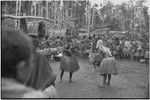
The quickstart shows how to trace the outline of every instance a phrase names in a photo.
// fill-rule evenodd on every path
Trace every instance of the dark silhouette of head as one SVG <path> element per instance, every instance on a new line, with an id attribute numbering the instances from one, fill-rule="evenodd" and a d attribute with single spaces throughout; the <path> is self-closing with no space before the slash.
<path id="1" fill-rule="evenodd" d="M 21 32 L 22 31 L 11 29 L 4 30 L 6 29 L 2 30 L 2 50 L 1 48 L 2 52 L 1 51 L 2 55 L 2 68 L 1 66 L 2 70 L 2 77 L 8 77 L 15 78 L 16 80 L 17 76 L 17 73 L 18 69 L 17 65 L 21 63 L 21 62 L 25 62 L 24 64 L 26 65 L 30 63 L 31 54 L 32 50 L 32 43 L 30 38 L 26 35 Z"/>

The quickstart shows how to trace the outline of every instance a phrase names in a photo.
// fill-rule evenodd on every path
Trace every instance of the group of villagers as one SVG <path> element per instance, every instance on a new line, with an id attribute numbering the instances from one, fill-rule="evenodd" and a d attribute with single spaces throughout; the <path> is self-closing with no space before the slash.
<path id="1" fill-rule="evenodd" d="M 1 66 L 2 72 L 2 98 L 54 98 L 58 97 L 58 95 L 55 86 L 56 75 L 53 72 L 52 68 L 49 63 L 46 57 L 37 51 L 37 48 L 39 44 L 39 39 L 42 37 L 32 34 L 26 34 L 22 31 L 10 28 L 4 28 L 6 29 L 2 29 L 2 68 Z M 96 61 L 97 59 L 100 64 L 100 73 L 103 77 L 103 87 L 110 85 L 111 75 L 113 74 L 117 75 L 117 68 L 116 70 L 117 62 L 114 57 L 112 57 L 110 50 L 105 46 L 103 44 L 103 40 L 99 39 L 96 44 L 96 48 L 98 48 L 98 55 L 95 61 Z M 69 36 L 65 38 L 66 42 L 63 48 L 60 66 L 61 73 L 60 74 L 60 82 L 62 82 L 62 80 L 64 72 L 68 72 L 69 74 L 69 82 L 72 83 L 72 77 L 74 73 L 80 69 L 80 66 L 78 61 L 76 55 L 75 55 L 77 51 L 72 39 Z"/>

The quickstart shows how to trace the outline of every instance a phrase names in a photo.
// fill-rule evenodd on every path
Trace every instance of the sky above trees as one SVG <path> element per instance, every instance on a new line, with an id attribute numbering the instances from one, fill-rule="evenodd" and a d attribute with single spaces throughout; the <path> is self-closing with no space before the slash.
<path id="1" fill-rule="evenodd" d="M 129 2 L 131 0 L 90 0 L 91 4 L 95 4 L 100 5 L 98 4 L 103 4 L 108 1 L 112 2 L 114 4 L 122 4 L 124 2 Z M 150 16 L 150 0 L 144 0 L 146 1 L 144 5 L 148 7 L 148 12 Z M 135 2 L 139 0 L 133 0 Z"/>
<path id="2" fill-rule="evenodd" d="M 111 2 L 115 4 L 121 4 L 122 2 L 126 2 L 130 0 L 109 0 Z M 93 3 L 96 3 L 97 4 L 106 2 L 107 0 L 90 0 L 92 4 Z"/>

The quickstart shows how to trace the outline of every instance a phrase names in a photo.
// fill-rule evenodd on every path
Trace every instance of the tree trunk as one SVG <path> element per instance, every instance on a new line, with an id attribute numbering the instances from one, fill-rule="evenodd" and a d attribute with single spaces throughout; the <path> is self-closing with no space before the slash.
<path id="1" fill-rule="evenodd" d="M 34 16 L 36 16 L 36 9 L 37 11 L 36 6 L 38 4 L 33 5 L 36 7 L 34 9 L 35 13 L 34 11 Z"/>
<path id="2" fill-rule="evenodd" d="M 92 18 L 92 22 L 90 23 L 93 25 L 91 25 L 93 29 L 94 23 L 95 12 L 94 11 L 95 9 L 93 7 Z"/>
<path id="3" fill-rule="evenodd" d="M 16 1 L 16 17 L 18 14 L 18 7 L 19 9 L 18 4 L 20 2 Z M 16 19 L 15 21 L 15 26 L 17 29 L 17 25 L 18 21 Z"/>
<path id="4" fill-rule="evenodd" d="M 56 24 L 56 1 L 54 1 L 54 34 L 55 36 Z"/>
<path id="5" fill-rule="evenodd" d="M 18 1 L 18 5 L 19 7 L 18 11 L 20 12 L 18 14 L 20 17 L 21 13 L 21 1 Z M 20 20 L 18 20 L 18 27 L 20 30 Z"/>
<path id="6" fill-rule="evenodd" d="M 26 19 L 20 19 L 20 28 L 26 35 L 28 33 L 27 26 Z"/>
<path id="7" fill-rule="evenodd" d="M 90 37 L 90 30 L 91 22 L 90 24 L 91 20 L 91 7 L 89 5 L 89 14 L 88 27 L 88 33 Z"/>
<path id="8" fill-rule="evenodd" d="M 46 16 L 49 20 L 48 15 L 48 1 L 46 1 L 46 15 L 48 16 Z M 46 33 L 48 33 L 48 24 L 46 22 Z"/>

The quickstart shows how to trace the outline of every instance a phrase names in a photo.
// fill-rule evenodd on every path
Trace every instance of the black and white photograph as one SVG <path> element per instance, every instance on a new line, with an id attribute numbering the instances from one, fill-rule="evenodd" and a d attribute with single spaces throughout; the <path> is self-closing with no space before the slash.
<path id="1" fill-rule="evenodd" d="M 38 98 L 45 99 L 108 99 L 149 99 L 149 87 L 150 83 L 149 72 L 149 60 L 150 52 L 149 48 L 150 18 L 150 0 L 46 0 L 15 0 L 7 1 L 1 0 L 1 43 L 1 99 L 21 99 L 25 98 L 29 99 L 33 98 L 38 99 Z"/>

